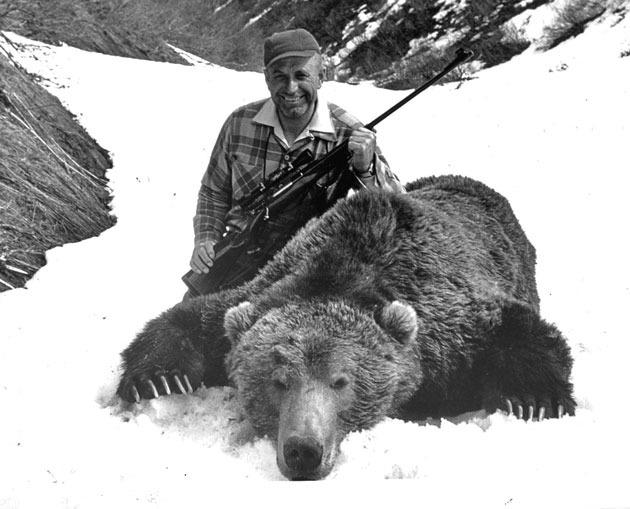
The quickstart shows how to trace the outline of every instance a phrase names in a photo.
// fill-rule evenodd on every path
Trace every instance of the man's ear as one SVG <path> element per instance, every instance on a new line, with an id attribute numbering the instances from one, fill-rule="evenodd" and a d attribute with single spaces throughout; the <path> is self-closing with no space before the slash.
<path id="1" fill-rule="evenodd" d="M 418 328 L 416 311 L 410 306 L 398 301 L 394 301 L 375 313 L 375 322 L 386 332 L 391 335 L 394 339 L 402 344 L 406 344 L 416 337 Z"/>
<path id="2" fill-rule="evenodd" d="M 225 332 L 232 345 L 235 346 L 244 333 L 248 331 L 254 324 L 257 318 L 257 310 L 254 304 L 246 301 L 229 309 L 226 313 L 224 319 L 224 326 Z"/>
<path id="3" fill-rule="evenodd" d="M 269 87 L 270 81 L 270 69 L 266 67 L 263 67 L 263 74 L 267 87 Z"/>
<path id="4" fill-rule="evenodd" d="M 316 88 L 320 89 L 325 78 L 324 63 L 321 55 L 315 55 L 311 57 L 314 61 L 317 68 L 317 74 L 318 82 Z"/>

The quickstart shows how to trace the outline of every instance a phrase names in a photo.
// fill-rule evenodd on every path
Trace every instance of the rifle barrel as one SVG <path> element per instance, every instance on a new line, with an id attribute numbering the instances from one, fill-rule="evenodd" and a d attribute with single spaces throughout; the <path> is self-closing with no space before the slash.
<path id="1" fill-rule="evenodd" d="M 372 130 L 376 125 L 389 116 L 426 89 L 450 72 L 456 67 L 473 56 L 473 51 L 464 48 L 460 48 L 457 52 L 454 60 L 449 64 L 439 73 L 428 81 L 416 89 L 411 93 L 382 114 L 380 115 L 365 126 L 368 129 Z"/>

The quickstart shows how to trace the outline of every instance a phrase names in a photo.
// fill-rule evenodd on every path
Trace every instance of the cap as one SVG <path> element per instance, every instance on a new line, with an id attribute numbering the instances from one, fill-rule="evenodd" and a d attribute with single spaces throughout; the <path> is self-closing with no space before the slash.
<path id="1" fill-rule="evenodd" d="M 264 45 L 263 58 L 265 67 L 282 58 L 293 56 L 297 56 L 306 57 L 321 53 L 319 45 L 313 35 L 306 30 L 302 28 L 275 33 L 266 39 L 265 38 Z"/>

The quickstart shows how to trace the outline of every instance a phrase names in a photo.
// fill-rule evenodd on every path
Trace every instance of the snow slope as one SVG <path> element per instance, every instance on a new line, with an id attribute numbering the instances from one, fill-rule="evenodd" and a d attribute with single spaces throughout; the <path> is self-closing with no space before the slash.
<path id="1" fill-rule="evenodd" d="M 482 180 L 506 196 L 539 255 L 538 277 L 543 317 L 555 322 L 569 339 L 576 359 L 574 380 L 579 407 L 576 417 L 527 424 L 502 415 L 476 415 L 424 425 L 389 419 L 372 429 L 347 436 L 330 482 L 298 484 L 251 482 L 281 479 L 270 440 L 252 438 L 231 389 L 203 389 L 190 396 L 172 396 L 125 409 L 115 400 L 119 354 L 145 322 L 179 300 L 185 290 L 179 278 L 186 269 L 192 245 L 192 222 L 198 185 L 216 135 L 227 114 L 238 105 L 267 95 L 262 76 L 200 64 L 192 67 L 110 57 L 65 47 L 56 48 L 14 37 L 23 47 L 15 56 L 29 70 L 46 78 L 48 87 L 74 112 L 93 137 L 113 154 L 114 166 L 109 175 L 118 225 L 96 238 L 50 250 L 47 264 L 24 289 L 0 293 L 0 507 L 127 507 L 235 504 L 320 506 L 345 503 L 377 505 L 400 503 L 436 507 L 629 507 L 630 491 L 626 488 L 629 450 L 626 364 L 630 352 L 626 314 L 630 308 L 629 246 L 626 223 L 629 213 L 625 177 L 629 168 L 630 58 L 619 55 L 630 48 L 630 21 L 607 18 L 549 53 L 528 52 L 461 85 L 434 86 L 378 127 L 379 143 L 403 181 L 430 174 L 458 173 Z M 362 85 L 354 86 L 326 83 L 325 94 L 368 121 L 405 94 Z M 414 481 L 383 483 L 390 478 Z"/>

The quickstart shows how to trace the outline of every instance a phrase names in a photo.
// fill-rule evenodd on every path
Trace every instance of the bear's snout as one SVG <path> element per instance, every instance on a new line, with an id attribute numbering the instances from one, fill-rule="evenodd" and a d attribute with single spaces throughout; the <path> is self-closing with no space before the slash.
<path id="1" fill-rule="evenodd" d="M 307 474 L 312 473 L 320 467 L 323 454 L 323 445 L 313 438 L 304 438 L 296 436 L 292 436 L 284 443 L 283 451 L 285 463 L 290 470 L 294 475 L 294 479 Z"/>
<path id="2" fill-rule="evenodd" d="M 326 476 L 332 468 L 336 452 L 338 399 L 331 388 L 320 380 L 311 377 L 301 380 L 294 380 L 293 385 L 284 395 L 280 410 L 277 446 L 277 463 L 284 476 L 292 480 L 320 479 Z"/>

